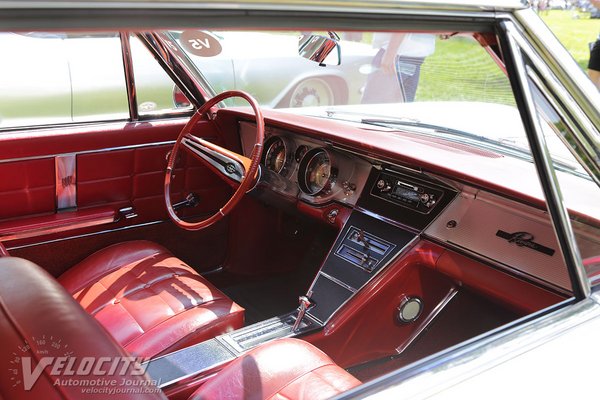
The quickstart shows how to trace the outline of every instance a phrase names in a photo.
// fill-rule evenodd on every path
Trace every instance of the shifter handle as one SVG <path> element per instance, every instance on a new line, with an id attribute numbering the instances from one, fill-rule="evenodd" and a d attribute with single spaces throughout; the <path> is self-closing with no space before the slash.
<path id="1" fill-rule="evenodd" d="M 307 310 L 312 304 L 311 300 L 306 296 L 300 296 L 299 299 L 299 303 L 298 314 L 296 320 L 292 329 L 293 332 L 295 332 L 299 329 L 301 322 L 305 315 Z"/>

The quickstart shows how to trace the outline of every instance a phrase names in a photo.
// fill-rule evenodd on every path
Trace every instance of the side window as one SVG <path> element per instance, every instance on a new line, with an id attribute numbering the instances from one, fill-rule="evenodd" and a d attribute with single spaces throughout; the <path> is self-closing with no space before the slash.
<path id="1" fill-rule="evenodd" d="M 71 122 L 71 90 L 67 52 L 62 37 L 48 34 L 40 37 L 36 37 L 10 33 L 0 33 L 0 54 L 13 56 L 5 58 L 0 63 L 0 128 L 43 124 L 48 123 Z"/>
<path id="2" fill-rule="evenodd" d="M 131 35 L 130 40 L 138 108 L 139 116 L 162 115 L 175 112 L 186 112 L 192 109 L 190 103 L 182 92 L 177 87 L 168 75 L 157 62 L 149 51 L 137 37 Z"/>
<path id="3" fill-rule="evenodd" d="M 18 127 L 100 120 L 128 119 L 127 97 L 119 39 L 116 33 L 71 36 L 61 33 L 39 33 L 30 34 L 0 33 L 0 54 L 16 55 L 0 63 L 0 86 L 2 90 L 0 98 L 0 128 Z"/>
<path id="4" fill-rule="evenodd" d="M 128 103 L 120 38 L 117 33 L 79 37 L 72 37 L 66 40 L 67 47 L 69 54 L 70 71 L 72 83 L 73 103 L 73 121 L 77 122 L 101 120 L 129 119 Z"/>

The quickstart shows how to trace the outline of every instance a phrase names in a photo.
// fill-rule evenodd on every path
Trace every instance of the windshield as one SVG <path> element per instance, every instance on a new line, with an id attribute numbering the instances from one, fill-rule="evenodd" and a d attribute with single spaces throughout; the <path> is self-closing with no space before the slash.
<path id="1" fill-rule="evenodd" d="M 484 148 L 505 155 L 532 161 L 528 143 L 508 78 L 501 67 L 494 61 L 495 35 L 468 32 L 458 33 L 372 32 L 336 32 L 339 37 L 340 65 L 323 65 L 301 57 L 298 53 L 298 42 L 301 35 L 327 35 L 326 32 L 191 31 L 171 32 L 209 84 L 214 93 L 235 89 L 246 91 L 255 97 L 263 107 L 353 123 L 380 127 L 391 132 L 408 130 L 427 136 L 433 136 Z M 548 122 L 543 128 L 557 168 L 587 178 L 586 173 L 556 136 L 553 122 Z M 225 105 L 246 105 L 234 100 Z"/>

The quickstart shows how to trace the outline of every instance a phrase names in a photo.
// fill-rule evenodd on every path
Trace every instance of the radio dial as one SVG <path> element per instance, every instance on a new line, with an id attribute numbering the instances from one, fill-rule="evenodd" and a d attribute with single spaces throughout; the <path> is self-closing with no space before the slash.
<path id="1" fill-rule="evenodd" d="M 389 192 L 391 189 L 391 187 L 389 183 L 383 179 L 379 179 L 376 185 L 378 189 L 382 192 Z"/>

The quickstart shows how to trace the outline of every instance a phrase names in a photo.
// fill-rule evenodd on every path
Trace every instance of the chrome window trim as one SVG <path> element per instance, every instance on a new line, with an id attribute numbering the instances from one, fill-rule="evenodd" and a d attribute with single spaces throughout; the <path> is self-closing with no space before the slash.
<path id="1" fill-rule="evenodd" d="M 216 94 L 196 66 L 182 49 L 173 37 L 168 32 L 144 32 L 136 34 L 138 37 L 173 81 L 182 91 L 191 102 L 197 107 L 201 106 L 206 99 L 214 97 Z"/>
<path id="2" fill-rule="evenodd" d="M 594 99 L 598 96 L 597 92 L 582 101 L 572 97 L 573 91 L 568 91 L 560 83 L 566 83 L 563 78 L 560 82 L 554 70 L 550 68 L 551 62 L 546 58 L 542 58 L 543 54 L 533 48 L 523 35 L 525 33 L 514 29 L 512 35 L 516 42 L 528 57 L 538 73 L 539 80 L 543 80 L 546 91 L 538 85 L 539 90 L 545 94 L 549 102 L 556 104 L 555 98 L 564 106 L 557 109 L 557 113 L 567 122 L 576 123 L 581 129 L 574 129 L 573 125 L 569 126 L 571 132 L 568 138 L 561 138 L 573 155 L 582 165 L 600 187 L 600 167 L 598 163 L 600 156 L 600 133 L 598 126 L 600 126 L 600 104 L 593 105 Z M 576 152 L 566 140 L 573 140 L 585 153 L 585 160 Z M 585 112 L 580 106 L 592 106 L 593 112 Z M 564 118 L 564 113 L 560 113 L 562 108 L 570 114 L 569 118 Z M 581 80 L 574 79 L 581 85 Z M 594 124 L 594 118 L 599 119 Z M 549 91 L 552 96 L 548 97 Z"/>
<path id="3" fill-rule="evenodd" d="M 528 81 L 526 65 L 521 52 L 521 48 L 515 38 L 518 34 L 516 26 L 511 21 L 501 21 L 500 27 L 504 34 L 500 36 L 501 44 L 504 49 L 507 67 L 519 109 L 540 181 L 546 200 L 547 206 L 563 256 L 565 260 L 570 277 L 574 294 L 579 299 L 588 298 L 591 292 L 590 284 L 583 266 L 566 206 L 563 201 L 559 185 L 548 148 L 540 126 L 539 118 Z"/>
<path id="4" fill-rule="evenodd" d="M 129 32 L 121 31 L 119 34 L 121 45 L 123 63 L 125 80 L 128 100 L 128 105 L 130 120 L 133 121 L 137 121 L 139 117 L 137 94 L 131 47 L 129 37 Z"/>

